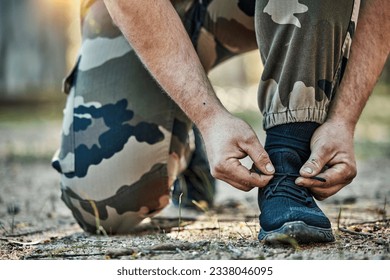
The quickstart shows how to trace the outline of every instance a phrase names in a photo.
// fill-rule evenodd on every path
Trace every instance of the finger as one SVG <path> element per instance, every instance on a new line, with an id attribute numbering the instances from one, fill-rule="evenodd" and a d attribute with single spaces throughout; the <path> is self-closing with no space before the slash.
<path id="1" fill-rule="evenodd" d="M 244 191 L 248 191 L 254 188 L 254 187 L 258 187 L 261 188 L 267 185 L 272 178 L 274 176 L 266 175 L 260 175 L 256 173 L 250 172 L 249 176 L 247 173 L 249 171 L 244 167 L 242 167 L 242 169 L 246 169 L 241 171 L 241 168 L 236 169 L 236 176 L 228 178 L 223 178 L 222 180 L 226 181 L 226 182 L 239 189 Z"/>
<path id="2" fill-rule="evenodd" d="M 270 175 L 274 173 L 275 171 L 274 167 L 268 155 L 268 154 L 260 143 L 256 137 L 256 141 L 254 141 L 248 145 L 244 146 L 244 150 L 252 160 L 255 166 L 259 169 L 261 173 Z"/>
<path id="3" fill-rule="evenodd" d="M 320 201 L 324 200 L 331 196 L 332 196 L 342 189 L 344 186 L 345 188 L 345 184 L 338 184 L 340 185 L 336 185 L 329 187 L 315 187 L 309 188 L 310 191 L 314 198 Z"/>
<path id="4" fill-rule="evenodd" d="M 321 201 L 335 194 L 336 193 L 346 185 L 346 183 L 343 183 L 334 185 L 330 185 L 329 182 L 321 182 L 317 180 L 308 178 L 307 178 L 300 177 L 296 179 L 295 183 L 300 186 L 310 189 L 310 191 L 316 199 Z M 323 176 L 323 174 L 319 174 L 319 176 Z"/>
<path id="5" fill-rule="evenodd" d="M 345 186 L 344 184 L 339 184 L 341 185 L 337 185 L 330 187 L 326 188 L 320 187 L 317 188 L 317 187 L 310 188 L 310 192 L 313 194 L 314 198 L 320 201 L 324 200 L 331 196 L 335 194 Z"/>
<path id="6" fill-rule="evenodd" d="M 309 158 L 305 163 L 300 170 L 300 175 L 304 177 L 310 177 L 318 175 L 323 169 L 327 163 L 330 159 L 331 158 L 329 152 L 327 155 L 326 150 L 322 148 L 320 149 L 313 150 Z M 322 176 L 317 176 L 320 177 Z"/>
<path id="7" fill-rule="evenodd" d="M 244 191 L 248 191 L 255 187 L 264 187 L 271 180 L 273 176 L 267 175 L 257 174 L 256 172 L 252 172 L 245 167 L 237 160 L 237 161 L 230 163 L 224 170 L 220 170 L 213 174 L 216 178 L 220 179 L 239 189 Z"/>
<path id="8" fill-rule="evenodd" d="M 300 186 L 309 188 L 314 197 L 318 200 L 323 200 L 335 194 L 344 187 L 349 184 L 353 180 L 354 176 L 354 169 L 346 164 L 336 164 L 324 172 L 317 175 L 326 179 L 326 182 L 322 183 L 316 180 L 308 178 L 300 177 L 296 179 L 295 183 Z"/>
<path id="9" fill-rule="evenodd" d="M 317 177 L 320 177 L 326 180 L 326 182 L 322 182 L 318 180 L 315 180 L 311 178 L 299 177 L 296 179 L 295 183 L 300 186 L 312 188 L 315 187 L 330 187 L 341 184 L 345 185 L 350 183 L 354 176 L 352 171 L 351 173 L 349 166 L 343 163 L 339 163 L 341 164 L 336 164 L 326 170 L 322 173 L 318 174 Z"/>

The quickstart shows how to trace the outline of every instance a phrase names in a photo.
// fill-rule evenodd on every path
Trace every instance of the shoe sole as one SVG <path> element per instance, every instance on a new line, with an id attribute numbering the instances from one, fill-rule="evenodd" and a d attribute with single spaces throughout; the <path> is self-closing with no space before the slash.
<path id="1" fill-rule="evenodd" d="M 261 230 L 258 237 L 260 241 L 264 241 L 266 243 L 290 243 L 294 240 L 300 244 L 315 243 L 324 243 L 336 241 L 331 228 L 322 228 L 308 225 L 302 221 L 296 221 L 294 222 L 288 222 L 278 229 L 271 231 L 266 231 L 262 229 Z"/>

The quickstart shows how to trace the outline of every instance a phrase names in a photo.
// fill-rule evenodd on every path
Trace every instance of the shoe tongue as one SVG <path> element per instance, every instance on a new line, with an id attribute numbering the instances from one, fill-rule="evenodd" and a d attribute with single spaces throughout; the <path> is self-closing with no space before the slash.
<path id="1" fill-rule="evenodd" d="M 270 159 L 274 166 L 277 173 L 288 174 L 299 174 L 299 171 L 303 164 L 301 159 L 298 153 L 292 149 L 286 148 L 282 148 L 278 149 L 272 150 L 268 152 L 269 154 Z"/>

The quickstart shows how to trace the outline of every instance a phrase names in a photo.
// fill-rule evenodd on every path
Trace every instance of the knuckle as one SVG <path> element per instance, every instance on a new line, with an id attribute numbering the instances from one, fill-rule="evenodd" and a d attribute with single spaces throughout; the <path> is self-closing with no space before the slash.
<path id="1" fill-rule="evenodd" d="M 259 152 L 254 160 L 256 161 L 254 162 L 261 163 L 266 163 L 270 160 L 269 159 L 267 152 L 264 150 L 263 150 Z"/>
<path id="2" fill-rule="evenodd" d="M 261 183 L 260 187 L 264 187 L 270 182 L 273 177 L 274 176 L 261 176 L 262 184 Z"/>
<path id="3" fill-rule="evenodd" d="M 317 193 L 313 196 L 319 201 L 322 201 L 329 197 L 329 195 L 322 193 Z"/>
<path id="4" fill-rule="evenodd" d="M 218 179 L 222 179 L 222 173 L 220 168 L 218 167 L 214 167 L 212 168 L 211 168 L 210 172 L 213 177 Z"/>
<path id="5" fill-rule="evenodd" d="M 306 186 L 307 185 L 309 187 L 314 187 L 314 181 L 311 179 L 307 180 Z"/>
<path id="6" fill-rule="evenodd" d="M 351 179 L 355 178 L 357 175 L 357 170 L 356 166 L 354 166 L 351 171 L 351 176 L 350 174 Z"/>
<path id="7" fill-rule="evenodd" d="M 313 191 L 313 195 L 316 200 L 321 201 L 325 200 L 326 199 L 332 195 L 328 192 L 324 190 L 319 190 L 315 189 L 317 190 Z"/>
<path id="8" fill-rule="evenodd" d="M 313 166 L 317 169 L 319 169 L 321 166 L 321 159 L 320 161 L 319 157 L 313 157 L 315 158 L 311 158 L 308 162 L 308 164 L 312 165 Z"/>
<path id="9" fill-rule="evenodd" d="M 351 167 L 347 170 L 345 178 L 348 183 L 352 182 L 352 181 L 357 175 L 357 171 L 356 167 L 353 166 Z"/>
<path id="10" fill-rule="evenodd" d="M 344 187 L 350 184 L 351 182 L 352 184 L 353 178 L 346 180 L 345 184 L 341 187 Z"/>
<path id="11" fill-rule="evenodd" d="M 246 145 L 251 145 L 258 140 L 257 139 L 257 138 L 255 134 L 249 134 L 243 139 L 244 141 L 244 143 L 248 144 Z"/>
<path id="12" fill-rule="evenodd" d="M 243 187 L 243 191 L 247 192 L 249 191 L 254 187 L 252 183 L 248 181 L 247 181 L 243 180 L 245 181 L 240 182 Z"/>
<path id="13" fill-rule="evenodd" d="M 224 173 L 225 167 L 225 165 L 223 161 L 217 161 L 212 168 L 212 172 L 217 175 L 220 174 Z"/>
<path id="14" fill-rule="evenodd" d="M 319 196 L 314 197 L 319 201 L 323 201 L 327 198 L 326 197 L 322 196 L 317 195 Z"/>

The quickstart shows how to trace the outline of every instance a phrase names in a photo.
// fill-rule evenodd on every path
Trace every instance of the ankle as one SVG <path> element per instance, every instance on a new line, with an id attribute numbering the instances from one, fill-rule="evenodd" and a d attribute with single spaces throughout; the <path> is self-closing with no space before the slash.
<path id="1" fill-rule="evenodd" d="M 279 150 L 290 149 L 295 151 L 299 156 L 302 162 L 304 162 L 309 158 L 310 154 L 310 144 L 311 138 L 315 130 L 319 127 L 319 123 L 309 122 L 302 122 L 298 123 L 291 123 L 279 125 L 271 128 L 266 131 L 267 135 L 265 145 L 265 150 L 269 153 L 277 152 Z"/>

